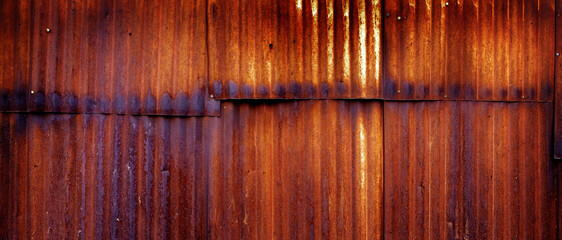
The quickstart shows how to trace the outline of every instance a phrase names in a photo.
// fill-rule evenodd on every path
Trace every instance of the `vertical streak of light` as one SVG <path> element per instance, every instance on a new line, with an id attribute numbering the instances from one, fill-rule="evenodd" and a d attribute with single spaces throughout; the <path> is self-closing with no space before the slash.
<path id="1" fill-rule="evenodd" d="M 343 80 L 348 84 L 349 84 L 350 76 L 350 27 L 349 12 L 350 12 L 349 6 L 349 2 L 350 1 L 346 0 L 343 2 L 344 20 L 344 55 L 343 68 L 344 78 Z"/>
<path id="2" fill-rule="evenodd" d="M 318 1 L 316 0 L 311 0 L 312 22 L 313 25 L 312 30 L 311 42 L 312 54 L 312 71 L 313 77 L 312 75 L 313 85 L 316 87 L 318 83 L 319 76 L 318 65 L 318 50 L 319 46 L 318 41 Z"/>
<path id="3" fill-rule="evenodd" d="M 334 67 L 334 51 L 333 53 L 334 44 L 333 39 L 334 41 L 334 19 L 333 12 L 334 4 L 333 0 L 327 0 L 327 35 L 328 40 L 327 45 L 327 80 L 329 83 L 333 83 Z"/>
<path id="4" fill-rule="evenodd" d="M 254 56 L 253 58 L 250 58 L 248 62 L 248 76 L 250 80 L 251 78 L 252 84 L 251 86 L 256 86 L 256 78 L 255 69 L 256 61 L 257 61 Z"/>
<path id="5" fill-rule="evenodd" d="M 373 50 L 375 57 L 374 61 L 375 71 L 376 77 L 374 86 L 379 86 L 380 80 L 380 68 L 381 64 L 380 53 L 382 51 L 380 42 L 381 36 L 380 37 L 381 23 L 381 11 L 380 0 L 374 0 L 372 1 L 373 11 L 373 15 L 372 13 L 373 19 L 373 32 L 374 52 Z"/>
<path id="6" fill-rule="evenodd" d="M 296 7 L 300 12 L 302 9 L 302 0 L 296 0 Z"/>
<path id="7" fill-rule="evenodd" d="M 268 45 L 267 44 L 263 44 L 265 50 L 263 51 L 267 54 L 265 54 L 265 64 L 264 69 L 265 67 L 264 80 L 265 80 L 263 84 L 269 88 L 267 89 L 274 89 L 271 87 L 273 87 L 272 83 L 274 78 L 272 68 L 272 62 L 274 58 L 275 60 L 275 52 L 270 49 L 268 49 Z M 266 32 L 265 36 L 266 41 L 269 41 L 269 44 L 273 44 L 275 38 L 272 33 L 272 32 L 276 30 L 269 29 L 264 31 Z M 275 16 L 275 18 L 271 18 L 266 21 L 267 26 L 276 26 L 277 24 L 278 23 L 274 20 L 278 16 Z M 260 12 L 260 19 L 264 19 L 263 13 L 264 12 Z M 265 29 L 265 28 L 262 24 L 261 29 Z M 277 29 L 276 27 L 272 29 Z M 271 94 L 271 92 L 268 93 Z"/>
<path id="8" fill-rule="evenodd" d="M 363 216 L 365 219 L 364 224 L 365 222 L 365 239 L 368 239 L 368 233 L 367 229 L 369 225 L 367 221 L 368 219 L 367 204 L 368 206 L 367 199 L 367 191 L 365 181 L 366 183 L 366 145 L 365 132 L 363 120 L 361 116 L 358 120 L 359 133 L 360 139 L 360 186 L 361 210 L 364 214 Z"/>
<path id="9" fill-rule="evenodd" d="M 364 96 L 366 87 L 366 72 L 367 68 L 366 57 L 366 34 L 367 30 L 366 21 L 366 10 L 365 1 L 358 1 L 359 21 L 359 50 L 360 48 L 359 55 L 359 62 L 360 66 L 359 74 L 359 78 L 361 86 L 361 95 Z"/>

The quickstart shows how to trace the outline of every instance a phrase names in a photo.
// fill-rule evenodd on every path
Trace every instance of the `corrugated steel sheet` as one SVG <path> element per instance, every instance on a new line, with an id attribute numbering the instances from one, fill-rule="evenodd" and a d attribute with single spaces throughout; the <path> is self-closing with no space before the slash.
<path id="1" fill-rule="evenodd" d="M 207 85 L 206 16 L 206 1 L 130 1 L 126 0 L 112 1 L 101 0 L 85 1 L 32 1 L 27 8 L 21 7 L 16 14 L 17 19 L 31 16 L 32 20 L 30 76 L 28 94 L 30 111 L 50 112 L 105 113 L 163 115 L 188 115 L 192 116 L 209 115 L 215 116 L 219 114 L 220 103 L 209 99 Z M 6 79 L 11 84 L 15 84 L 13 79 Z M 3 7 L 14 3 L 3 3 Z M 9 44 L 5 47 L 12 49 Z"/>
<path id="2" fill-rule="evenodd" d="M 205 239 L 207 235 L 208 202 L 207 193 L 209 153 L 217 145 L 212 136 L 220 129 L 220 118 L 183 118 L 145 117 L 90 114 L 68 115 L 61 114 L 47 115 L 0 114 L 2 148 L 0 153 L 1 165 L 0 203 L 4 206 L 0 215 L 1 239 L 62 239 L 66 238 L 107 239 L 113 238 L 126 239 L 166 238 L 181 239 Z"/>
<path id="3" fill-rule="evenodd" d="M 0 1 L 0 36 L 0 111 L 24 111 L 28 108 L 26 103 L 29 74 L 30 35 L 31 29 L 31 18 L 29 15 L 29 1 Z"/>
<path id="4" fill-rule="evenodd" d="M 385 191 L 385 237 L 400 239 L 422 238 L 507 239 L 557 239 L 558 189 L 559 166 L 551 160 L 552 103 L 440 102 L 386 102 L 384 107 L 385 151 L 384 155 Z"/>
<path id="5" fill-rule="evenodd" d="M 256 102 L 223 104 L 221 119 L 223 128 L 218 136 L 224 147 L 211 159 L 209 176 L 210 182 L 210 230 L 212 239 L 334 239 L 348 238 L 365 239 L 382 237 L 383 198 L 382 153 L 382 102 L 311 101 L 271 103 Z"/>
<path id="6" fill-rule="evenodd" d="M 555 0 L 519 1 L 506 0 L 492 1 L 484 0 L 458 1 L 430 0 L 422 1 L 401 0 L 385 2 L 384 51 L 384 99 L 414 99 L 419 100 L 442 99 L 482 100 L 505 101 L 553 101 L 553 87 L 554 72 Z"/>
<path id="7" fill-rule="evenodd" d="M 216 98 L 225 99 L 271 98 L 276 99 L 381 98 L 381 29 L 381 0 L 366 1 L 302 0 L 279 1 L 273 0 L 245 0 L 241 1 L 219 0 L 210 0 L 208 7 L 209 33 L 209 74 L 211 94 Z"/>
<path id="8" fill-rule="evenodd" d="M 557 0 L 556 7 L 556 24 L 557 28 L 556 35 L 556 52 L 555 79 L 555 102 L 554 109 L 555 107 L 554 130 L 554 159 L 562 159 L 562 0 Z"/>
<path id="9" fill-rule="evenodd" d="M 202 238 L 223 239 L 239 237 L 261 239 L 276 236 L 285 238 L 318 236 L 327 237 L 357 236 L 357 238 L 380 237 L 382 233 L 382 102 L 307 101 L 261 104 L 245 103 L 241 104 L 225 103 L 222 118 L 180 118 L 87 114 L 50 114 L 44 115 L 0 114 L 2 148 L 0 154 L 0 183 L 1 203 L 8 207 L 1 210 L 0 224 L 7 227 L 1 232 L 0 238 L 131 238 Z"/>

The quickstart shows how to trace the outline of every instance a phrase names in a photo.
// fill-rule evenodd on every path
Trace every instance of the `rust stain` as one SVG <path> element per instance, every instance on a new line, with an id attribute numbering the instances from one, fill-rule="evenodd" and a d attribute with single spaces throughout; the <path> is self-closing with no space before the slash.
<path id="1" fill-rule="evenodd" d="M 209 81 L 211 94 L 218 99 L 318 99 L 341 98 L 382 99 L 381 52 L 381 2 L 377 0 L 369 1 L 298 0 L 284 1 L 265 0 L 255 1 L 247 0 L 243 1 L 211 0 L 208 7 L 209 21 Z"/>

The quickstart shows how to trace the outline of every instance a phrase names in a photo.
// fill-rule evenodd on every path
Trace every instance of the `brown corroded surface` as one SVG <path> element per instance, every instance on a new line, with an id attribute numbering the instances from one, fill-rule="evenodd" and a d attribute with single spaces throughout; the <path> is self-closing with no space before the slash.
<path id="1" fill-rule="evenodd" d="M 0 110 L 21 111 L 79 113 L 107 113 L 157 115 L 214 116 L 219 114 L 219 102 L 209 99 L 207 83 L 206 16 L 206 5 L 205 1 L 116 1 L 95 0 L 91 1 L 54 1 L 2 1 L 0 5 L 3 37 L 0 41 L 0 48 L 4 53 L 0 59 L 2 79 L 0 83 Z"/>
<path id="2" fill-rule="evenodd" d="M 261 98 L 286 99 L 349 98 L 382 98 L 381 53 L 381 1 L 325 0 L 307 0 L 287 1 L 265 0 L 256 1 L 252 0 L 235 1 L 225 0 L 210 0 L 208 8 L 209 30 L 209 84 L 211 93 L 215 98 L 228 99 L 257 99 Z"/>
<path id="3" fill-rule="evenodd" d="M 254 102 L 238 104 L 234 103 L 224 103 L 220 136 L 223 146 L 209 164 L 210 233 L 212 239 L 338 239 L 344 238 L 377 239 L 382 237 L 383 196 L 382 147 L 383 142 L 382 121 L 382 102 L 310 101 L 302 101 L 271 104 Z"/>
<path id="4" fill-rule="evenodd" d="M 386 102 L 384 110 L 385 160 L 385 237 L 399 239 L 425 238 L 484 239 L 557 239 L 558 198 L 559 184 L 556 179 L 559 175 L 558 164 L 551 159 L 552 103 L 505 103 L 459 102 L 445 101 L 441 102 Z"/>
<path id="5" fill-rule="evenodd" d="M 516 101 L 552 101 L 554 90 L 554 64 L 555 12 L 555 0 L 521 1 L 504 0 L 498 1 L 480 0 L 458 1 L 444 1 L 438 0 L 416 1 L 401 0 L 397 1 L 386 1 L 384 5 L 384 99 L 419 100 L 456 99 L 469 100 Z"/>

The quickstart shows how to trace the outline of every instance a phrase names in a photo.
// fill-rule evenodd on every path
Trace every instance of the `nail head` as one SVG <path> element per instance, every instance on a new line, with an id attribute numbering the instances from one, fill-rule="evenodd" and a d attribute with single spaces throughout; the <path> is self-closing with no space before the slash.
<path id="1" fill-rule="evenodd" d="M 51 31 L 48 27 L 46 30 L 47 34 L 48 33 Z"/>
<path id="2" fill-rule="evenodd" d="M 449 6 L 449 3 L 447 2 L 444 4 L 447 6 Z"/>
<path id="3" fill-rule="evenodd" d="M 447 95 L 444 95 L 445 98 L 447 98 Z"/>
<path id="4" fill-rule="evenodd" d="M 522 99 L 526 98 L 524 97 L 526 96 L 522 96 Z"/>
<path id="5" fill-rule="evenodd" d="M 401 16 L 398 16 L 397 19 L 398 20 L 400 21 L 402 19 Z"/>
<path id="6" fill-rule="evenodd" d="M 560 56 L 560 53 L 556 53 L 556 56 Z"/>
<path id="7" fill-rule="evenodd" d="M 398 89 L 397 93 L 401 93 L 400 89 L 399 91 Z"/>
<path id="8" fill-rule="evenodd" d="M 215 96 L 211 95 L 210 94 L 210 98 L 213 98 Z"/>
<path id="9" fill-rule="evenodd" d="M 33 90 L 32 89 L 30 93 L 33 94 L 36 92 Z"/>

